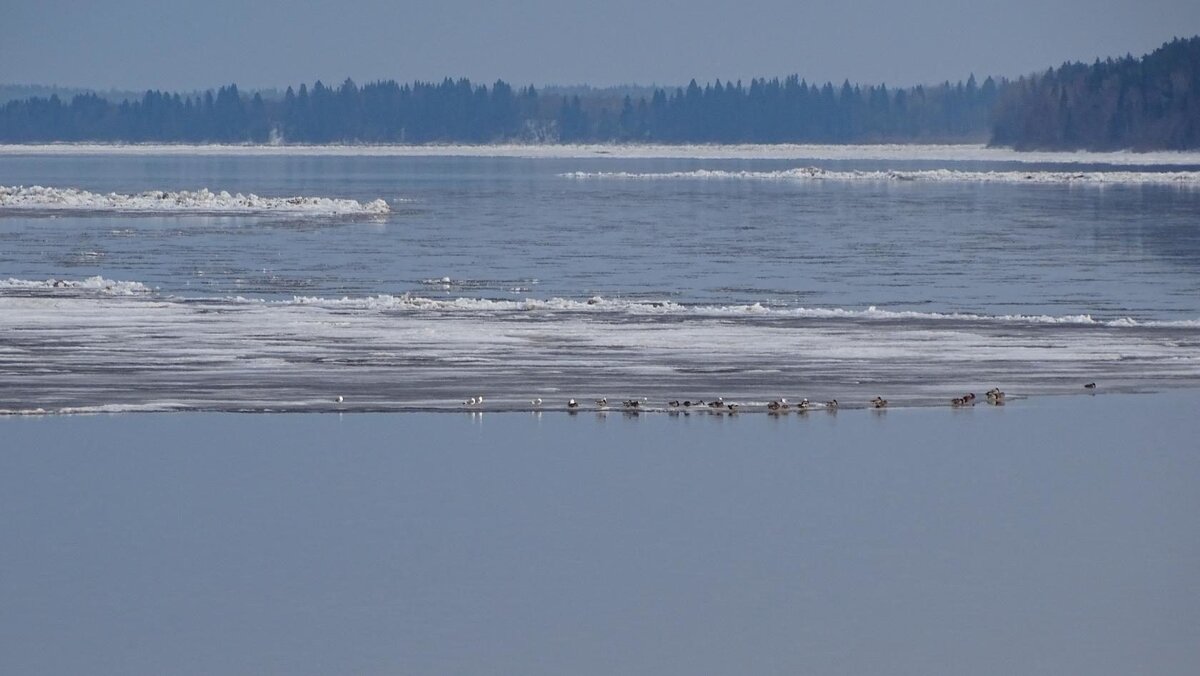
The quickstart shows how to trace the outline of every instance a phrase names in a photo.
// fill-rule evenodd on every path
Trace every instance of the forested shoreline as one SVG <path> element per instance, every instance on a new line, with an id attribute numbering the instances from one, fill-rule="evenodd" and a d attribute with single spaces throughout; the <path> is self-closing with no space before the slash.
<path id="1" fill-rule="evenodd" d="M 653 89 L 651 95 L 616 96 L 603 89 L 582 94 L 513 86 L 501 80 L 486 86 L 465 79 L 406 83 L 387 80 L 360 86 L 348 79 L 334 88 L 318 81 L 269 98 L 240 91 L 235 84 L 194 96 L 151 90 L 138 99 L 113 102 L 89 92 L 64 100 L 55 95 L 14 100 L 0 106 L 0 142 L 341 143 L 535 142 L 774 143 L 982 142 L 1031 149 L 1200 148 L 1200 38 L 1175 40 L 1145 57 L 1071 64 L 1012 81 L 970 77 L 964 82 L 891 89 L 885 85 L 813 84 L 799 77 L 699 84 L 693 80 L 687 87 Z"/>
<path id="2" fill-rule="evenodd" d="M 1164 149 L 1179 150 L 1200 148 L 1200 37 L 1174 40 L 1140 59 L 1128 55 L 1119 59 L 1096 60 L 1092 65 L 1074 63 L 1007 83 L 995 109 L 991 143 L 1021 149 L 1044 149 L 1137 150 Z"/>

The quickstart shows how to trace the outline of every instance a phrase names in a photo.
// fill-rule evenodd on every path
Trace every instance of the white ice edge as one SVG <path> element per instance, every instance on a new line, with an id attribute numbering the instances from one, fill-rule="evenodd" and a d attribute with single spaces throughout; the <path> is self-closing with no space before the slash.
<path id="1" fill-rule="evenodd" d="M 1125 327 L 1161 327 L 1200 328 L 1200 320 L 1137 320 L 1132 318 L 1096 319 L 1087 314 L 1055 316 L 1048 315 L 949 313 L 889 310 L 871 306 L 862 309 L 832 308 L 780 307 L 760 303 L 723 305 L 705 304 L 683 304 L 668 300 L 606 298 L 597 296 L 584 300 L 556 297 L 545 299 L 502 300 L 466 297 L 440 299 L 411 294 L 379 294 L 372 296 L 332 298 L 313 296 L 295 296 L 291 299 L 275 300 L 237 296 L 197 299 L 239 305 L 277 306 L 308 306 L 320 308 L 464 315 L 518 314 L 535 312 L 556 313 L 623 314 L 633 316 L 662 316 L 795 318 L 980 322 Z M 48 279 L 49 280 L 0 279 L 0 299 L 9 291 L 55 292 L 64 294 L 88 293 L 118 296 L 150 295 L 155 291 L 149 286 L 137 281 L 117 281 L 96 276 L 80 280 Z M 186 299 L 156 295 L 156 300 L 181 301 Z"/>
<path id="2" fill-rule="evenodd" d="M 932 161 L 1103 164 L 1129 166 L 1162 165 L 1200 165 L 1200 151 L 1088 152 L 1019 151 L 976 144 L 879 144 L 875 145 L 787 144 L 443 144 L 417 145 L 231 145 L 62 143 L 58 144 L 0 144 L 0 155 L 80 155 L 291 156 L 500 157 L 560 159 L 600 158 L 651 159 L 723 159 Z"/>
<path id="3" fill-rule="evenodd" d="M 1192 186 L 1200 186 L 1200 171 L 1098 171 L 1076 172 L 1048 171 L 964 171 L 945 169 L 928 170 L 850 171 L 835 171 L 812 167 L 775 171 L 740 171 L 702 170 L 649 173 L 627 172 L 570 172 L 559 175 L 564 178 L 583 180 L 693 180 L 831 182 L 909 182 L 1036 184 L 1083 184 L 1094 185 L 1117 184 L 1158 184 Z"/>
<path id="4" fill-rule="evenodd" d="M 11 278 L 0 280 L 0 293 L 7 290 L 45 291 L 49 290 L 64 291 L 79 291 L 121 296 L 126 296 L 152 293 L 152 288 L 140 282 L 111 280 L 100 276 L 94 276 L 80 280 L 55 279 L 39 280 L 28 280 Z"/>
<path id="5" fill-rule="evenodd" d="M 407 294 L 396 295 L 382 294 L 368 297 L 331 299 L 326 298 L 297 296 L 290 300 L 272 301 L 235 297 L 228 300 L 240 303 L 261 303 L 283 305 L 306 305 L 373 310 L 420 310 L 438 313 L 559 312 L 588 313 L 615 313 L 639 316 L 687 316 L 808 318 L 821 319 L 916 320 L 969 322 L 1007 322 L 1011 323 L 1124 327 L 1200 327 L 1200 319 L 1159 321 L 1124 318 L 1097 320 L 1088 315 L 989 315 L 969 313 L 947 313 L 885 310 L 872 305 L 862 309 L 786 307 L 772 307 L 760 303 L 725 305 L 680 304 L 672 301 L 630 300 L 595 297 L 583 301 L 556 297 L 547 299 L 499 300 L 476 298 L 435 299 Z"/>
<path id="6" fill-rule="evenodd" d="M 79 211 L 106 211 L 164 213 L 294 213 L 324 215 L 385 214 L 391 211 L 388 203 L 381 198 L 364 204 L 356 200 L 305 196 L 283 197 L 264 197 L 254 194 L 230 193 L 226 191 L 212 192 L 206 188 L 194 191 L 148 191 L 134 194 L 108 193 L 97 193 L 77 188 L 34 186 L 0 186 L 0 209 Z"/>

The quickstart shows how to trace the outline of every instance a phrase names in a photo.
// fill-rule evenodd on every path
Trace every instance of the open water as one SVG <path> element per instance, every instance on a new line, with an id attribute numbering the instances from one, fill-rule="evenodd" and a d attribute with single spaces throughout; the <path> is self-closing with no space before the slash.
<path id="1" fill-rule="evenodd" d="M 640 157 L 617 148 L 560 156 L 421 155 L 220 149 L 73 150 L 71 146 L 0 152 L 0 186 L 27 186 L 0 203 L 0 409 L 9 412 L 125 410 L 394 410 L 459 408 L 471 397 L 484 396 L 483 409 L 560 408 L 569 400 L 641 398 L 652 409 L 670 400 L 726 398 L 754 409 L 779 396 L 860 405 L 879 395 L 896 405 L 943 404 L 955 396 L 1002 386 L 1010 397 L 1077 392 L 1094 380 L 1110 391 L 1145 391 L 1200 383 L 1200 169 L 1185 156 L 1163 160 L 1042 154 L 1032 163 L 982 149 L 914 150 L 910 155 L 828 150 L 779 159 L 751 148 L 730 156 Z"/>

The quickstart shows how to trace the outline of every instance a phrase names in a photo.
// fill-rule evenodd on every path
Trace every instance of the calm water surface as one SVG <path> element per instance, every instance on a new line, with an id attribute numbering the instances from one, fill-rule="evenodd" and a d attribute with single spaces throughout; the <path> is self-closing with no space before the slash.
<path id="1" fill-rule="evenodd" d="M 542 414 L 162 414 L 0 418 L 0 571 L 0 662 L 9 673 L 190 673 L 857 674 L 1192 674 L 1200 660 L 1200 536 L 1194 516 L 1200 508 L 1197 391 L 1170 394 L 1055 397 L 973 410 L 846 411 L 801 419 Z"/>

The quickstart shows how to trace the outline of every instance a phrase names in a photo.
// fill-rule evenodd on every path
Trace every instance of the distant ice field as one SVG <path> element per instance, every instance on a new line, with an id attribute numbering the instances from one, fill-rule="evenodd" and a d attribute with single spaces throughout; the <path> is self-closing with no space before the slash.
<path id="1" fill-rule="evenodd" d="M 499 144 L 353 145 L 200 145 L 178 144 L 32 144 L 28 145 L 0 145 L 0 156 L 94 155 L 195 156 L 392 157 L 471 157 L 569 159 L 594 158 L 632 159 L 866 160 L 979 162 L 1009 162 L 1051 164 L 1167 165 L 1200 165 L 1200 152 L 1128 152 L 1031 152 L 967 144 L 941 145 L 929 144 L 825 145 L 788 144 Z"/>

